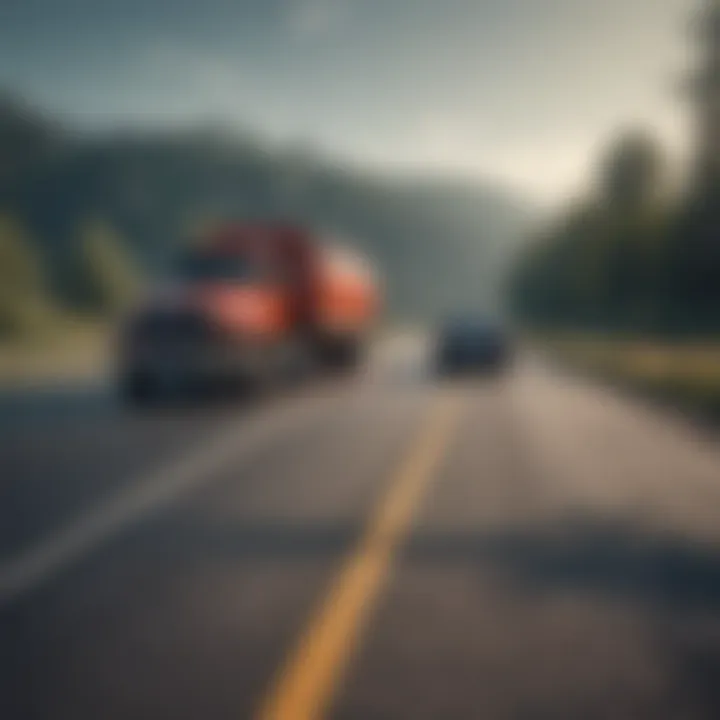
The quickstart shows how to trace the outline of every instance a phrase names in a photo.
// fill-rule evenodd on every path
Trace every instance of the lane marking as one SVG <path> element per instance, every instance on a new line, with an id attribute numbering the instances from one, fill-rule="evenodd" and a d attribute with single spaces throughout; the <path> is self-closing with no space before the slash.
<path id="1" fill-rule="evenodd" d="M 325 714 L 336 692 L 389 572 L 398 547 L 407 533 L 442 459 L 459 419 L 462 405 L 457 397 L 444 396 L 434 407 L 411 446 L 410 450 L 390 478 L 389 490 L 371 520 L 363 537 L 340 571 L 329 592 L 307 626 L 260 708 L 256 720 L 320 720 Z"/>
<path id="2" fill-rule="evenodd" d="M 0 565 L 0 608 L 42 585 L 86 557 L 99 546 L 188 492 L 208 482 L 228 461 L 239 462 L 247 454 L 262 448 L 293 428 L 302 426 L 336 404 L 342 395 L 318 398 L 310 404 L 301 399 L 282 409 L 283 415 L 277 416 L 277 408 L 249 421 L 246 417 L 223 430 L 221 434 L 179 458 L 125 483 L 125 489 L 54 535 L 21 552 L 18 556 Z"/>

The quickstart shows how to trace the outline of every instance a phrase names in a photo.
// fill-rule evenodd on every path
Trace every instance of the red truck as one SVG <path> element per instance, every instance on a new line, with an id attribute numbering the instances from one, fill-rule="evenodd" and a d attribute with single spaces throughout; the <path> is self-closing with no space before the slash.
<path id="1" fill-rule="evenodd" d="M 152 292 L 125 322 L 121 333 L 119 373 L 121 393 L 132 402 L 148 401 L 170 390 L 201 388 L 227 381 L 238 382 L 253 388 L 303 375 L 311 368 L 342 370 L 358 364 L 379 308 L 379 287 L 373 267 L 356 250 L 303 228 L 278 225 L 235 225 L 208 232 L 201 242 L 182 253 L 167 286 Z"/>

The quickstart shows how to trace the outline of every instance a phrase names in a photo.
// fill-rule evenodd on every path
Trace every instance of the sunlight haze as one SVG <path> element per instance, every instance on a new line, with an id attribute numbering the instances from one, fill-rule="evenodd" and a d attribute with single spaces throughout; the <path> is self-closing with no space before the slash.
<path id="1" fill-rule="evenodd" d="M 169 1 L 11 0 L 0 13 L 0 84 L 88 129 L 136 123 L 147 125 L 219 120 L 276 141 L 305 143 L 363 166 L 497 179 L 546 201 L 560 200 L 588 174 L 588 156 L 619 126 L 642 124 L 654 128 L 674 153 L 682 150 L 685 118 L 677 87 L 687 66 L 688 19 L 694 0 L 426 0 L 247 0 Z"/>

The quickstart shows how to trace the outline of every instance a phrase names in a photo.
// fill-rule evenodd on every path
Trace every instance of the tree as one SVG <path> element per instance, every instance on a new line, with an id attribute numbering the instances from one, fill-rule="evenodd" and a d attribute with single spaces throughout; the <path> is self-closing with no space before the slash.
<path id="1" fill-rule="evenodd" d="M 534 266 L 519 276 L 524 307 L 535 305 L 534 313 L 544 313 L 543 321 L 570 325 L 584 325 L 600 329 L 649 330 L 657 326 L 669 260 L 668 245 L 668 215 L 664 194 L 664 154 L 659 144 L 648 134 L 635 130 L 614 138 L 598 163 L 595 198 L 568 208 L 542 240 L 543 251 L 529 260 Z"/>
<path id="2" fill-rule="evenodd" d="M 21 224 L 9 214 L 0 215 L 0 337 L 14 337 L 37 333 L 50 320 L 50 306 L 46 292 L 45 281 L 41 258 Z"/>
<path id="3" fill-rule="evenodd" d="M 654 137 L 644 131 L 635 129 L 621 134 L 611 144 L 600 161 L 599 178 L 601 200 L 611 213 L 618 215 L 634 215 L 643 212 L 657 202 L 662 193 L 664 185 L 665 161 L 663 149 Z"/>
<path id="4" fill-rule="evenodd" d="M 134 263 L 125 248 L 122 239 L 114 229 L 105 222 L 95 219 L 85 222 L 80 228 L 72 281 L 72 293 L 80 309 L 99 314 L 113 314 L 125 307 L 137 289 L 138 273 Z"/>

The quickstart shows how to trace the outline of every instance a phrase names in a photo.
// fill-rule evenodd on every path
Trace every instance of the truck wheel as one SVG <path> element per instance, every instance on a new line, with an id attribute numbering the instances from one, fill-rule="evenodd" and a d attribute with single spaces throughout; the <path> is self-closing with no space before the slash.
<path id="1" fill-rule="evenodd" d="M 334 372 L 346 372 L 355 370 L 359 366 L 361 359 L 361 344 L 356 340 L 342 340 L 327 345 L 322 353 L 324 367 Z"/>
<path id="2" fill-rule="evenodd" d="M 360 343 L 356 341 L 350 341 L 345 344 L 341 365 L 341 369 L 349 371 L 353 371 L 357 369 L 361 362 L 361 352 Z"/>
<path id="3" fill-rule="evenodd" d="M 159 399 L 160 393 L 157 384 L 152 377 L 146 374 L 138 372 L 130 372 L 121 377 L 119 384 L 119 394 L 122 401 L 128 405 L 135 407 L 142 407 L 147 406 L 155 402 Z"/>
<path id="4" fill-rule="evenodd" d="M 296 338 L 288 341 L 282 349 L 279 374 L 282 384 L 293 386 L 301 383 L 311 377 L 315 368 L 312 352 L 307 342 L 300 338 Z"/>

